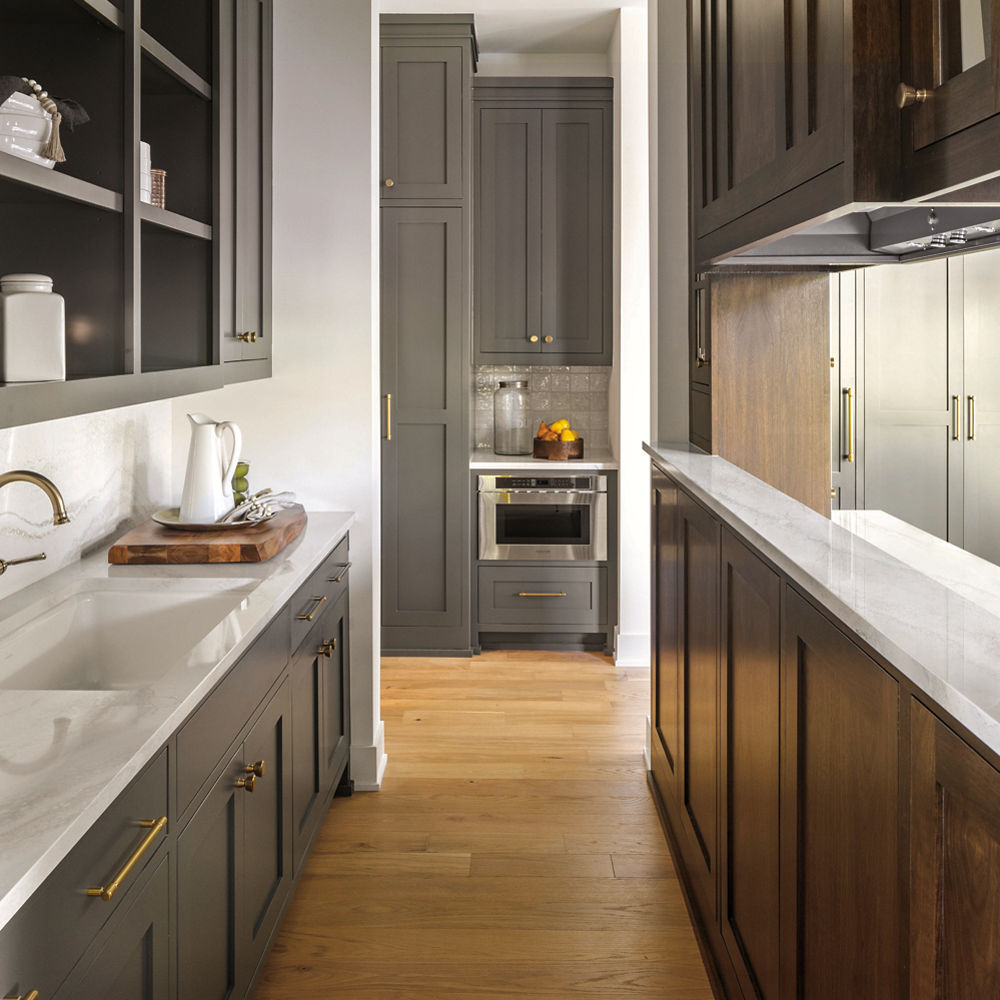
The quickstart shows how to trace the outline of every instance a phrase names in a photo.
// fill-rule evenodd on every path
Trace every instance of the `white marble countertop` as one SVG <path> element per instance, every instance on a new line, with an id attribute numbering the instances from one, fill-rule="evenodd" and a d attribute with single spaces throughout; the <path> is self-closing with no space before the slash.
<path id="1" fill-rule="evenodd" d="M 517 456 L 499 455 L 487 450 L 474 450 L 470 458 L 470 470 L 491 470 L 532 471 L 544 469 L 561 472 L 570 470 L 591 471 L 618 470 L 618 463 L 609 451 L 596 451 L 590 454 L 586 449 L 584 459 L 559 461 L 535 458 L 531 456 Z"/>
<path id="2" fill-rule="evenodd" d="M 829 610 L 920 689 L 994 751 L 1000 754 L 1000 615 L 954 587 L 943 561 L 928 575 L 936 560 L 931 546 L 920 562 L 923 573 L 868 539 L 820 515 L 721 458 L 708 455 L 686 444 L 644 444 L 655 463 L 758 549 L 804 591 Z"/>
<path id="3" fill-rule="evenodd" d="M 200 564 L 180 566 L 108 566 L 104 549 L 0 602 L 0 635 L 10 633 L 20 620 L 55 605 L 82 588 L 129 589 L 130 585 L 181 595 L 190 602 L 192 593 L 217 594 L 233 590 L 236 607 L 185 655 L 143 687 L 126 690 L 0 690 L 0 924 L 2 928 L 242 654 L 355 522 L 352 513 L 311 513 L 302 535 L 271 560 L 254 564 Z"/>

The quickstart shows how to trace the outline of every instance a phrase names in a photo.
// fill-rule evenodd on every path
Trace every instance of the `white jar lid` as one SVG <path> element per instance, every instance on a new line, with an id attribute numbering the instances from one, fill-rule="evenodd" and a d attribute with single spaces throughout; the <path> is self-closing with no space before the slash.
<path id="1" fill-rule="evenodd" d="M 5 275 L 0 278 L 0 290 L 7 292 L 27 291 L 46 292 L 52 292 L 53 281 L 52 277 L 41 274 L 23 273 Z"/>

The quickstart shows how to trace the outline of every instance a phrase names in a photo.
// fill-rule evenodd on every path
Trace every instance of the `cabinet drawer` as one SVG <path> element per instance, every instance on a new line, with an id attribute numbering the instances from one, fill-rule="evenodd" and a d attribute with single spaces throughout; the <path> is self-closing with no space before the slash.
<path id="1" fill-rule="evenodd" d="M 324 609 L 336 603 L 348 587 L 349 553 L 349 537 L 345 537 L 335 548 L 308 580 L 297 592 L 291 602 L 291 648 L 293 652 L 297 650 L 310 631 L 311 627 L 322 614 Z"/>
<path id="2" fill-rule="evenodd" d="M 94 937 L 129 894 L 129 890 L 145 866 L 158 855 L 166 837 L 166 828 L 157 834 L 109 900 L 86 894 L 91 887 L 108 887 L 140 847 L 150 830 L 138 824 L 167 817 L 167 750 L 162 750 L 158 756 L 107 810 L 0 934 L 0 996 L 25 994 L 37 989 L 41 996 L 51 996 Z"/>
<path id="3" fill-rule="evenodd" d="M 520 567 L 480 566 L 479 571 L 478 618 L 480 625 L 493 624 L 535 626 L 562 625 L 598 627 L 606 623 L 607 568 L 603 567 Z"/>
<path id="4" fill-rule="evenodd" d="M 288 626 L 289 609 L 285 607 L 178 732 L 176 757 L 178 814 L 183 814 L 193 798 L 268 692 L 288 661 Z"/>

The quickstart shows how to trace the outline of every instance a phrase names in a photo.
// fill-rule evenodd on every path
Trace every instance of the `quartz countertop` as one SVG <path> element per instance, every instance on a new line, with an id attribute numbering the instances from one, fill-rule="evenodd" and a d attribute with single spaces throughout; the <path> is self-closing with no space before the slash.
<path id="1" fill-rule="evenodd" d="M 918 559 L 912 552 L 913 534 L 896 532 L 906 540 L 906 549 L 886 542 L 887 524 L 883 520 L 880 531 L 870 526 L 880 519 L 870 518 L 866 537 L 863 518 L 857 518 L 857 533 L 817 513 L 728 462 L 684 444 L 644 444 L 651 460 L 765 555 L 801 589 L 822 605 L 992 750 L 1000 755 L 1000 605 L 972 598 L 968 588 L 957 588 L 952 564 L 930 544 Z M 982 580 L 972 579 L 967 584 L 982 586 Z M 869 541 L 881 533 L 881 545 Z"/>
<path id="2" fill-rule="evenodd" d="M 0 690 L 0 925 L 1 929 L 234 664 L 354 523 L 353 513 L 311 513 L 303 533 L 276 557 L 264 563 L 167 566 L 108 566 L 104 549 L 0 602 L 0 626 L 55 606 L 83 586 L 127 587 L 131 580 L 191 599 L 191 595 L 237 591 L 236 607 L 183 657 L 143 687 L 126 690 Z"/>
<path id="3" fill-rule="evenodd" d="M 561 461 L 535 458 L 529 455 L 519 456 L 500 455 L 487 450 L 474 450 L 470 458 L 470 469 L 483 471 L 496 470 L 527 471 L 545 470 L 561 472 L 575 470 L 584 472 L 614 470 L 618 468 L 617 462 L 610 451 L 600 451 L 588 452 L 585 444 L 585 458 Z"/>

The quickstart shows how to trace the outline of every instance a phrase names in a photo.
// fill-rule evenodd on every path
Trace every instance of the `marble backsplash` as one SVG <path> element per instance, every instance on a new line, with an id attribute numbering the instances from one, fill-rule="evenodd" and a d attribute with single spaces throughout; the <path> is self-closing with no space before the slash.
<path id="1" fill-rule="evenodd" d="M 473 367 L 473 448 L 493 450 L 493 395 L 499 381 L 518 377 L 528 381 L 529 409 L 533 429 L 542 421 L 551 422 L 562 417 L 569 419 L 573 428 L 584 438 L 586 448 L 593 451 L 606 451 L 609 447 L 609 399 L 610 367 L 579 366 L 519 366 L 482 365 Z"/>
<path id="2" fill-rule="evenodd" d="M 18 558 L 45 551 L 47 560 L 12 567 L 0 577 L 0 599 L 72 563 L 90 551 L 106 546 L 131 526 L 169 504 L 172 496 L 171 456 L 171 402 L 161 401 L 0 430 L 0 471 L 25 468 L 50 477 L 62 494 L 71 520 L 68 525 L 54 526 L 50 503 L 43 493 L 29 484 L 14 483 L 0 489 L 0 559 Z"/>

